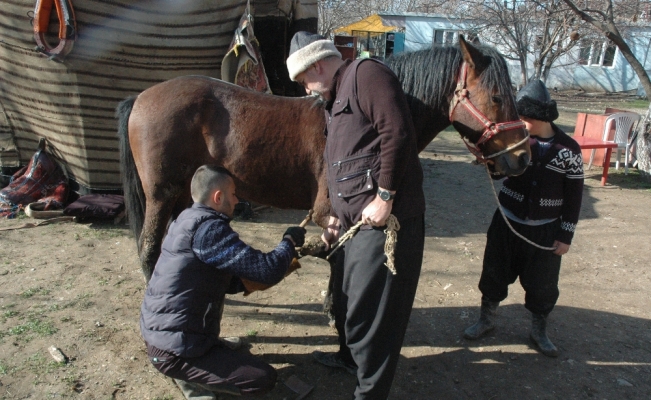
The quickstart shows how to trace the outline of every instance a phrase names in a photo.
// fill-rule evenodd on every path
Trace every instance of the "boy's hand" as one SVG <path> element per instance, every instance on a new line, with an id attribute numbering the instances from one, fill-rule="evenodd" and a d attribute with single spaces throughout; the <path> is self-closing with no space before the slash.
<path id="1" fill-rule="evenodd" d="M 306 229 L 298 226 L 288 227 L 283 236 L 288 238 L 294 243 L 295 247 L 302 247 L 305 241 Z"/>
<path id="2" fill-rule="evenodd" d="M 555 241 L 552 247 L 556 247 L 556 249 L 552 252 L 557 255 L 562 255 L 566 254 L 569 250 L 570 249 L 570 245 L 563 243 L 559 241 Z"/>

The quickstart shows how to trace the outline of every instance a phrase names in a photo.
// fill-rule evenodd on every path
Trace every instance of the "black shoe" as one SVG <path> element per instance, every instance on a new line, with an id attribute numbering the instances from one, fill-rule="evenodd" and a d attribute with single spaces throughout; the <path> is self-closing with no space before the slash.
<path id="1" fill-rule="evenodd" d="M 499 302 L 494 302 L 482 299 L 482 302 L 480 312 L 480 317 L 477 323 L 469 327 L 465 330 L 463 335 L 466 339 L 473 340 L 478 339 L 495 328 L 494 320 Z"/>
<path id="2" fill-rule="evenodd" d="M 178 379 L 173 380 L 182 392 L 185 399 L 190 400 L 217 400 L 216 394 L 211 391 L 202 387 L 202 386 L 198 384 L 185 381 Z"/>
<path id="3" fill-rule="evenodd" d="M 546 315 L 532 313 L 532 328 L 530 336 L 531 340 L 535 343 L 541 352 L 548 357 L 559 357 L 559 352 L 555 345 L 551 342 L 546 333 L 547 319 Z"/>
<path id="4" fill-rule="evenodd" d="M 341 358 L 338 353 L 333 352 L 329 352 L 313 351 L 312 353 L 313 359 L 322 364 L 330 367 L 339 368 L 345 369 L 348 373 L 352 375 L 357 376 L 357 366 L 348 364 L 344 362 Z"/>

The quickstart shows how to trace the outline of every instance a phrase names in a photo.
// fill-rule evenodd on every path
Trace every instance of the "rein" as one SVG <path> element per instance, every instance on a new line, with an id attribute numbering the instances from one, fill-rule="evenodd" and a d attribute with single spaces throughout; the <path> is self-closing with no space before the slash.
<path id="1" fill-rule="evenodd" d="M 528 131 L 525 138 L 515 144 L 511 145 L 504 149 L 488 156 L 484 156 L 479 148 L 480 145 L 486 142 L 499 133 L 516 129 L 524 129 L 525 125 L 522 121 L 518 120 L 496 123 L 492 121 L 481 112 L 472 102 L 469 98 L 470 93 L 466 88 L 466 84 L 467 72 L 469 67 L 467 62 L 463 61 L 461 65 L 457 80 L 457 84 L 453 98 L 450 104 L 449 118 L 450 122 L 453 122 L 452 116 L 456 108 L 459 104 L 463 105 L 470 113 L 474 117 L 483 125 L 485 129 L 478 141 L 474 144 L 470 143 L 463 137 L 464 142 L 471 153 L 479 160 L 484 163 L 488 160 L 508 152 L 525 143 L 529 138 Z"/>
<path id="2" fill-rule="evenodd" d="M 495 199 L 497 203 L 498 208 L 503 218 L 507 225 L 514 234 L 528 243 L 540 249 L 553 251 L 556 250 L 556 247 L 548 247 L 540 245 L 530 240 L 515 230 L 510 223 L 504 212 L 499 200 L 494 184 L 493 180 L 491 177 L 491 172 L 486 164 L 486 169 Z"/>

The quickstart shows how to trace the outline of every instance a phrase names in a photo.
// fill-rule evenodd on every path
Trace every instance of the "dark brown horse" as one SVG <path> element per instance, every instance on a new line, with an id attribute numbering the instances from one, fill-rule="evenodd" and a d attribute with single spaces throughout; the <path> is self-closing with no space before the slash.
<path id="1" fill-rule="evenodd" d="M 263 94 L 207 77 L 185 76 L 160 83 L 121 103 L 117 108 L 125 196 L 132 228 L 137 239 L 142 268 L 146 279 L 150 278 L 160 251 L 160 246 L 169 220 L 179 214 L 191 201 L 189 188 L 192 175 L 201 164 L 210 163 L 223 165 L 234 173 L 238 197 L 279 208 L 314 209 L 313 221 L 324 227 L 329 211 L 323 154 L 325 143 L 323 102 L 315 97 L 289 98 Z M 528 164 L 530 157 L 526 131 L 518 119 L 507 67 L 503 58 L 493 48 L 471 45 L 460 38 L 459 47 L 440 47 L 400 55 L 387 62 L 399 78 L 407 95 L 417 132 L 419 152 L 442 130 L 452 124 L 470 144 L 469 148 L 481 158 L 487 158 L 491 169 L 506 175 L 521 174 Z"/>

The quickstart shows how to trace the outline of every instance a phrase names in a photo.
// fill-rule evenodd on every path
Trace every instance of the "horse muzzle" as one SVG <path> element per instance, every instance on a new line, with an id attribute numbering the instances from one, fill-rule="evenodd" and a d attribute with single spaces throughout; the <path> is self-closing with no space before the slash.
<path id="1" fill-rule="evenodd" d="M 499 174 L 507 176 L 516 176 L 521 174 L 525 171 L 529 164 L 531 159 L 530 151 L 528 146 L 522 149 L 517 149 L 499 156 L 494 159 L 492 165 L 492 169 Z"/>

